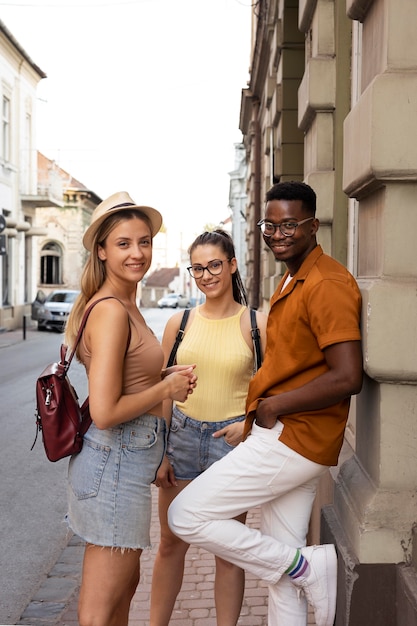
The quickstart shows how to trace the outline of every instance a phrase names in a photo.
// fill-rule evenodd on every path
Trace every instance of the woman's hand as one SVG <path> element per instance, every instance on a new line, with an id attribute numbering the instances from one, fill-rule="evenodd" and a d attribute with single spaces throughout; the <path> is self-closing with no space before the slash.
<path id="1" fill-rule="evenodd" d="M 165 372 L 164 380 L 168 385 L 168 398 L 170 398 L 177 401 L 184 402 L 189 394 L 193 392 L 197 382 L 197 378 L 193 371 L 196 367 L 195 364 L 188 366 L 175 366 L 167 369 L 172 370 L 172 373 Z"/>
<path id="2" fill-rule="evenodd" d="M 177 483 L 172 465 L 166 456 L 164 456 L 160 467 L 158 470 L 154 484 L 158 487 L 166 488 L 170 487 L 177 486 Z"/>
<path id="3" fill-rule="evenodd" d="M 236 447 L 243 439 L 244 423 L 244 419 L 243 421 L 233 423 L 213 433 L 213 438 L 218 438 L 224 436 L 226 441 L 228 445 Z"/>
<path id="4" fill-rule="evenodd" d="M 165 368 L 161 370 L 161 378 L 163 379 L 170 374 L 177 372 L 182 372 L 180 371 L 186 370 L 190 367 L 196 368 L 194 367 L 196 367 L 195 363 L 194 365 L 180 365 L 176 364 L 169 367 Z"/>
<path id="5" fill-rule="evenodd" d="M 169 367 L 164 370 L 165 374 L 163 374 L 163 377 L 172 373 L 180 373 L 185 371 L 189 372 L 188 371 L 190 367 L 194 370 L 196 366 L 195 364 L 191 365 L 179 365 L 175 364 L 175 365 Z M 190 378 L 189 394 L 191 394 L 196 386 L 198 377 L 194 373 Z"/>

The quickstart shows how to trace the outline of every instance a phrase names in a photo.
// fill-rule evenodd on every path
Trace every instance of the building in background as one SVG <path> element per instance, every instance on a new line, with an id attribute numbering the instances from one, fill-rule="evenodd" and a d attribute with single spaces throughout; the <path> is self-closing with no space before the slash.
<path id="1" fill-rule="evenodd" d="M 159 268 L 153 271 L 150 271 L 143 281 L 141 296 L 141 305 L 145 307 L 156 307 L 158 300 L 169 293 L 181 293 L 180 284 L 180 270 L 177 266 L 176 268 Z"/>
<path id="2" fill-rule="evenodd" d="M 81 244 L 82 236 L 89 222 L 93 210 L 101 200 L 97 195 L 36 150 L 36 119 L 37 85 L 46 75 L 31 59 L 1 21 L 0 23 L 0 70 L 2 109 L 2 116 L 0 132 L 0 217 L 0 283 L 1 287 L 0 330 L 8 330 L 21 327 L 25 316 L 30 318 L 32 302 L 40 288 L 47 294 L 55 288 L 77 288 L 86 256 Z"/>
<path id="3" fill-rule="evenodd" d="M 37 264 L 36 275 L 37 287 L 47 294 L 54 289 L 59 288 L 78 289 L 83 268 L 87 258 L 87 252 L 82 245 L 82 237 L 90 222 L 92 213 L 101 200 L 96 194 L 61 168 L 38 151 L 38 195 L 34 212 L 36 224 L 43 234 L 37 237 Z M 54 189 L 54 196 L 60 200 L 53 205 L 49 204 L 42 205 L 42 195 L 48 195 L 48 189 Z"/>
<path id="4" fill-rule="evenodd" d="M 235 156 L 234 169 L 229 174 L 230 179 L 229 192 L 229 209 L 231 213 L 231 220 L 232 228 L 231 235 L 233 239 L 239 270 L 243 282 L 246 283 L 246 205 L 247 201 L 246 188 L 246 172 L 247 172 L 245 147 L 243 143 L 234 143 Z"/>
<path id="5" fill-rule="evenodd" d="M 92 213 L 101 200 L 93 191 L 39 152 L 38 157 L 38 187 L 40 191 L 51 186 L 60 191 L 60 201 L 54 207 L 49 204 L 42 205 L 39 196 L 37 200 L 38 204 L 35 210 L 35 220 L 41 235 L 37 237 L 37 254 L 38 266 L 36 276 L 38 289 L 47 294 L 57 288 L 78 289 L 83 268 L 88 255 L 82 244 L 83 235 L 90 222 Z M 189 291 L 186 287 L 187 273 L 184 266 L 160 269 L 166 259 L 167 243 L 167 234 L 164 225 L 154 239 L 152 264 L 146 278 L 138 284 L 138 301 L 144 306 L 155 306 L 158 299 L 170 291 L 185 293 Z"/>
<path id="6" fill-rule="evenodd" d="M 34 209 L 33 198 L 37 196 L 36 135 L 36 91 L 38 83 L 47 76 L 32 60 L 10 33 L 4 24 L 0 21 L 0 80 L 1 116 L 0 139 L 0 213 L 1 217 L 0 274 L 0 329 L 9 329 L 21 326 L 23 315 L 31 312 L 27 305 L 36 294 L 36 236 L 38 232 L 34 223 Z M 48 202 L 54 202 L 55 198 L 49 197 Z"/>
<path id="7" fill-rule="evenodd" d="M 333 468 L 321 484 L 311 525 L 310 541 L 335 542 L 339 552 L 339 575 L 336 626 L 409 626 L 417 623 L 417 493 L 417 265 L 415 249 L 417 226 L 417 153 L 416 130 L 417 108 L 417 3 L 413 0 L 257 0 L 253 5 L 252 46 L 249 84 L 242 92 L 240 124 L 247 157 L 246 202 L 247 283 L 251 305 L 268 310 L 270 298 L 284 270 L 266 250 L 255 223 L 262 217 L 264 194 L 273 183 L 295 179 L 305 181 L 315 189 L 318 197 L 319 241 L 326 251 L 345 265 L 356 275 L 363 297 L 362 321 L 365 379 L 363 390 L 354 400 L 339 468 Z"/>
<path id="8" fill-rule="evenodd" d="M 46 294 L 57 288 L 78 288 L 87 253 L 82 245 L 82 237 L 90 221 L 93 210 L 102 201 L 98 195 L 36 149 L 36 122 L 37 84 L 47 76 L 32 60 L 0 20 L 0 87 L 1 91 L 0 166 L 0 332 L 22 327 L 24 319 L 31 319 L 31 305 L 40 289 Z M 163 264 L 168 255 L 167 234 L 164 226 L 155 239 L 151 272 Z M 183 283 L 186 279 L 184 267 L 181 273 Z M 138 288 L 138 301 L 142 297 Z"/>
<path id="9" fill-rule="evenodd" d="M 98 195 L 36 149 L 36 123 L 37 84 L 47 76 L 32 60 L 4 24 L 0 20 L 0 90 L 1 104 L 0 151 L 0 332 L 22 327 L 24 319 L 31 317 L 31 305 L 40 289 L 46 294 L 57 288 L 77 288 L 87 256 L 82 244 L 82 237 L 90 221 L 93 210 L 102 201 Z M 164 225 L 154 240 L 153 259 L 150 273 L 167 263 L 169 254 L 167 233 Z M 181 280 L 186 287 L 185 253 L 176 243 L 178 260 L 175 265 L 182 265 Z M 142 296 L 138 287 L 138 301 Z"/>

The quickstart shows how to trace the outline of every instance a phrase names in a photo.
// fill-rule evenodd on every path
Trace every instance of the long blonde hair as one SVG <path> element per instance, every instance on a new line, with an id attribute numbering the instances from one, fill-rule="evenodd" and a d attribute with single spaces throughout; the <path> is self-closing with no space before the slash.
<path id="1" fill-rule="evenodd" d="M 105 263 L 98 257 L 98 246 L 104 247 L 107 238 L 111 231 L 119 224 L 124 221 L 136 218 L 144 221 L 149 227 L 152 233 L 151 225 L 147 216 L 137 209 L 124 209 L 110 215 L 100 226 L 94 238 L 90 254 L 84 267 L 81 278 L 81 292 L 75 302 L 67 321 L 65 331 L 65 343 L 71 348 L 74 344 L 85 310 L 87 304 L 99 290 L 105 282 L 106 276 L 106 268 Z"/>

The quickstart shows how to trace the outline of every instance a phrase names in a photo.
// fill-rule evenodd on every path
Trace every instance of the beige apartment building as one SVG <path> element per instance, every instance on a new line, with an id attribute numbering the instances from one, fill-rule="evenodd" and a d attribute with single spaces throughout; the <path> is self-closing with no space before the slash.
<path id="1" fill-rule="evenodd" d="M 22 328 L 24 319 L 30 319 L 32 302 L 41 288 L 46 294 L 58 287 L 74 288 L 78 285 L 86 253 L 79 244 L 94 209 L 101 199 L 38 151 L 36 145 L 36 122 L 37 84 L 47 76 L 35 63 L 4 24 L 0 21 L 0 93 L 1 103 L 0 154 L 0 331 Z"/>
<path id="2" fill-rule="evenodd" d="M 0 21 L 0 88 L 1 110 L 0 143 L 0 213 L 2 226 L 0 252 L 0 329 L 8 329 L 20 326 L 26 310 L 26 304 L 34 296 L 36 264 L 36 236 L 37 232 L 34 221 L 33 199 L 37 192 L 36 165 L 36 91 L 38 82 L 47 76 L 34 62 L 14 38 L 4 24 Z"/>
<path id="3" fill-rule="evenodd" d="M 319 241 L 327 252 L 346 265 L 356 276 L 363 296 L 362 322 L 365 378 L 363 390 L 354 400 L 339 468 L 333 468 L 321 486 L 311 524 L 310 541 L 335 542 L 340 559 L 336 626 L 409 626 L 417 623 L 417 275 L 416 235 L 417 229 L 417 0 L 258 0 L 254 3 L 250 79 L 242 94 L 240 123 L 246 151 L 247 235 L 247 281 L 252 305 L 265 309 L 283 270 L 265 249 L 255 225 L 262 215 L 265 191 L 275 182 L 296 179 L 309 183 L 318 195 Z"/>

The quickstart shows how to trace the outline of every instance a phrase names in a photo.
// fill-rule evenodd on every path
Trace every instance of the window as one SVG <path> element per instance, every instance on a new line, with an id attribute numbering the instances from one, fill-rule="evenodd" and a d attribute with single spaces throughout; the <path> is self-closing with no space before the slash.
<path id="1" fill-rule="evenodd" d="M 2 306 L 6 306 L 10 305 L 10 295 L 9 286 L 11 283 L 11 271 L 10 256 L 13 252 L 12 239 L 10 239 L 3 233 L 6 250 L 6 254 L 2 254 L 0 257 L 1 271 L 1 285 L 2 297 L 1 302 Z M 4 210 L 0 212 L 6 219 L 10 215 L 9 211 Z"/>
<path id="2" fill-rule="evenodd" d="M 2 269 L 2 286 L 1 284 L 2 290 L 2 305 L 6 306 L 10 304 L 9 298 L 10 270 L 9 258 L 9 254 L 5 254 L 0 257 L 1 261 Z M 6 241 L 6 247 L 8 242 Z"/>
<path id="3" fill-rule="evenodd" d="M 28 303 L 31 299 L 32 294 L 31 281 L 32 274 L 31 267 L 32 269 L 33 245 L 34 245 L 33 240 L 34 238 L 30 236 L 25 236 L 24 239 L 24 301 Z M 32 217 L 25 215 L 24 217 L 25 221 L 29 223 L 32 227 Z"/>
<path id="4" fill-rule="evenodd" d="M 30 113 L 26 113 L 25 117 L 25 121 L 23 143 L 23 147 L 21 151 L 20 174 L 20 190 L 22 194 L 29 194 L 33 191 L 31 187 L 31 181 L 32 155 L 31 148 L 32 126 L 32 118 Z"/>
<path id="5" fill-rule="evenodd" d="M 50 242 L 43 247 L 40 260 L 40 282 L 43 284 L 62 284 L 62 250 L 58 244 Z"/>
<path id="6" fill-rule="evenodd" d="M 10 99 L 3 95 L 2 112 L 2 157 L 5 162 L 10 161 Z"/>

